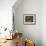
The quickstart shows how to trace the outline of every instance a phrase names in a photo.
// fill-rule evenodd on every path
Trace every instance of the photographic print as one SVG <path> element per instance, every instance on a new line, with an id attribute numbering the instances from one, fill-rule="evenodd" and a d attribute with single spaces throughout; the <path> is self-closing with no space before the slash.
<path id="1" fill-rule="evenodd" d="M 27 25 L 32 24 L 30 25 L 35 24 L 36 24 L 36 14 L 24 14 L 24 18 L 23 16 L 24 20 L 23 18 L 24 23 L 23 21 L 24 24 L 29 24 Z"/>

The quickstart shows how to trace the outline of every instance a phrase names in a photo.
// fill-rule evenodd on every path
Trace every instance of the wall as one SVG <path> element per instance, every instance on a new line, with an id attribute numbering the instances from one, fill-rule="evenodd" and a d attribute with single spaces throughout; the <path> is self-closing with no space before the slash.
<path id="1" fill-rule="evenodd" d="M 6 27 L 10 29 L 12 29 L 12 8 L 13 4 L 17 1 L 15 0 L 0 0 L 0 27 Z"/>
<path id="2" fill-rule="evenodd" d="M 36 26 L 39 25 L 37 21 L 37 24 L 33 26 L 33 25 L 24 25 L 22 20 L 23 20 L 23 13 L 27 12 L 26 13 L 35 13 L 32 10 L 30 10 L 31 9 L 31 7 L 35 7 L 35 4 L 32 5 L 32 6 L 30 6 L 31 4 L 30 5 L 28 4 L 29 7 L 26 8 L 18 8 L 21 9 L 21 10 L 19 11 L 19 13 L 21 13 L 22 15 L 19 14 L 19 16 L 15 14 L 16 16 L 15 18 L 17 19 L 15 20 L 16 22 L 15 23 L 16 23 L 16 27 L 18 31 L 23 32 L 24 35 L 27 36 L 26 33 L 28 33 L 28 35 L 30 34 L 31 38 L 32 39 L 34 37 L 34 40 L 38 43 L 37 41 L 38 40 L 37 38 L 36 35 L 34 35 L 34 33 L 37 33 L 38 28 L 37 27 L 40 27 L 40 26 Z M 13 6 L 13 4 L 16 2 L 16 0 L 0 0 L 0 26 L 7 27 L 9 28 L 9 27 L 12 28 L 12 6 Z M 38 31 L 39 32 L 41 31 L 41 36 L 43 36 L 41 37 L 42 39 L 41 40 L 42 40 L 42 46 L 46 46 L 46 36 L 45 36 L 46 35 L 46 0 L 41 0 L 41 22 L 40 23 L 42 23 L 40 24 L 41 25 L 41 30 Z M 36 1 L 38 4 L 36 7 L 38 6 L 39 7 L 39 6 L 38 6 L 40 4 L 40 0 L 39 1 L 38 0 L 37 1 L 36 0 L 30 0 L 31 2 L 35 2 Z M 16 12 L 15 13 L 18 12 L 17 9 L 15 9 Z M 23 3 L 23 5 L 27 5 L 25 3 Z M 37 20 L 40 18 L 37 16 Z M 24 2 L 29 2 L 29 1 L 24 1 Z M 38 13 L 39 10 L 37 10 L 37 13 L 36 14 Z M 37 8 L 35 10 L 40 8 Z M 22 10 L 22 9 L 25 9 L 25 10 Z M 40 39 L 40 36 L 39 36 L 39 39 Z M 23 12 L 20 11 L 22 10 Z M 22 7 L 22 4 L 21 7 Z M 33 30 L 32 27 L 33 27 Z M 32 9 L 34 9 L 32 8 Z M 26 11 L 24 12 L 24 11 Z M 25 7 L 26 7 L 26 6 Z M 30 7 L 30 8 L 29 7 Z M 29 8 L 29 9 L 28 8 Z M 29 12 L 30 11 L 30 12 Z M 40 14 L 40 13 L 39 13 Z M 40 15 L 39 16 L 40 16 Z M 34 28 L 35 27 L 35 28 Z M 37 28 L 37 29 L 36 28 Z M 35 31 L 34 31 L 35 30 Z"/>
<path id="3" fill-rule="evenodd" d="M 15 27 L 18 30 L 18 32 L 22 32 L 23 33 L 23 36 L 25 38 L 31 39 L 35 41 L 36 44 L 36 46 L 41 46 L 41 29 L 40 29 L 41 27 L 40 27 L 40 16 L 41 16 L 41 1 L 40 0 L 23 0 L 23 2 L 21 3 L 21 5 L 20 5 L 17 8 L 16 7 L 13 9 L 14 11 L 13 11 L 14 12 L 14 17 L 15 17 Z M 23 14 L 36 14 L 36 25 L 25 25 L 23 24 Z M 15 6 L 15 5 L 14 5 Z M 16 9 L 15 8 L 16 8 Z"/>
<path id="4" fill-rule="evenodd" d="M 41 38 L 42 42 L 42 46 L 46 46 L 46 0 L 42 0 L 41 3 L 41 37 L 42 39 Z"/>

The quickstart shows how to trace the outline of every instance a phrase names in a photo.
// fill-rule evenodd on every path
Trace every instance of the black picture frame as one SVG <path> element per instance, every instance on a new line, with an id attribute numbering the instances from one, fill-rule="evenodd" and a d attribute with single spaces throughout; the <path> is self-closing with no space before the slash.
<path id="1" fill-rule="evenodd" d="M 23 17 L 23 24 L 28 25 L 35 25 L 36 23 L 36 14 L 24 14 Z"/>

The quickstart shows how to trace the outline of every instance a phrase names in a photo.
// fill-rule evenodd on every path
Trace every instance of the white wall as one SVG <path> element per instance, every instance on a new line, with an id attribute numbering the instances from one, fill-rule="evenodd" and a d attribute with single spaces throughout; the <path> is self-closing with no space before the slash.
<path id="1" fill-rule="evenodd" d="M 12 28 L 12 8 L 13 4 L 17 1 L 15 0 L 0 0 L 0 27 L 6 27 L 10 29 Z"/>
<path id="2" fill-rule="evenodd" d="M 18 31 L 23 32 L 25 36 L 28 36 L 26 35 L 28 33 L 28 35 L 30 35 L 31 36 L 31 40 L 33 38 L 35 41 L 39 40 L 37 39 L 39 35 L 39 39 L 40 39 L 40 37 L 38 32 L 40 32 L 41 31 L 41 36 L 42 36 L 42 46 L 46 46 L 46 36 L 45 35 L 46 35 L 46 0 L 41 0 L 41 3 L 42 5 L 41 5 L 42 6 L 41 9 L 43 10 L 41 11 L 41 22 L 39 21 L 40 18 L 39 17 L 40 17 L 39 7 L 40 8 L 40 0 L 29 0 L 29 1 L 28 0 L 27 1 L 25 0 L 24 3 L 22 5 L 20 5 L 20 7 L 19 7 L 19 11 L 17 10 L 18 13 L 15 18 L 17 19 L 15 21 L 16 22 L 16 27 L 18 29 Z M 0 0 L 0 26 L 3 26 L 3 27 L 8 27 L 8 28 L 10 27 L 10 28 L 12 28 L 12 6 L 13 6 L 13 4 L 16 2 L 16 0 Z M 36 25 L 25 25 L 23 24 L 23 15 L 24 13 L 36 13 L 37 14 L 37 20 L 36 21 L 37 21 Z M 40 27 L 40 23 L 41 23 L 41 30 L 40 29 L 39 27 Z M 35 3 L 35 1 L 36 1 L 36 5 L 31 3 Z M 38 33 L 38 35 L 35 34 L 35 33 Z M 33 9 L 32 7 L 34 7 Z M 23 11 L 22 13 L 21 11 Z M 29 6 L 29 7 L 26 6 Z M 26 4 L 25 3 L 26 2 Z M 28 4 L 26 5 L 26 4 Z M 31 4 L 29 5 L 29 4 Z M 25 6 L 23 7 L 23 6 Z M 37 7 L 37 6 L 39 6 Z M 28 8 L 30 8 L 28 9 Z M 33 11 L 33 10 L 35 10 Z M 36 11 L 34 12 L 34 11 Z M 15 12 L 16 13 L 16 12 Z M 39 14 L 39 15 L 38 15 Z M 37 20 L 38 20 L 38 21 Z M 32 28 L 33 28 L 33 29 Z M 38 42 L 37 43 L 38 43 Z"/>
<path id="3" fill-rule="evenodd" d="M 31 39 L 35 41 L 36 45 L 37 46 L 42 46 L 40 45 L 41 43 L 41 33 L 40 22 L 41 10 L 41 1 L 39 0 L 23 0 L 23 2 L 22 2 L 20 6 L 19 4 L 19 8 L 18 6 L 16 11 L 15 8 L 17 7 L 14 8 L 15 12 L 14 11 L 15 19 L 15 27 L 18 31 L 23 33 L 25 38 L 28 37 L 26 38 Z M 23 22 L 23 14 L 36 14 L 36 25 L 24 25 Z M 14 6 L 15 6 L 15 5 L 14 4 Z"/>
<path id="4" fill-rule="evenodd" d="M 42 0 L 41 3 L 41 34 L 42 42 L 42 46 L 46 46 L 46 0 Z"/>

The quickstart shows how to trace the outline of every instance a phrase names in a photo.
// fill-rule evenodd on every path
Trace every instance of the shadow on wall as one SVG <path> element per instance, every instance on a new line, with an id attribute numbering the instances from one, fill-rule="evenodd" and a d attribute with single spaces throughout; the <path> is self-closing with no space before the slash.
<path id="1" fill-rule="evenodd" d="M 40 19 L 39 21 L 40 17 L 40 2 L 41 4 L 40 0 L 24 0 L 22 4 L 21 2 L 19 6 L 16 2 L 16 5 L 14 3 L 13 11 L 15 18 L 14 16 L 15 20 L 15 25 L 16 27 L 15 28 L 19 31 L 17 32 L 22 32 L 23 34 L 24 39 L 27 39 L 25 38 L 29 39 L 33 39 L 35 42 L 36 46 L 41 46 L 41 39 L 39 33 L 37 37 L 37 33 L 35 36 L 35 32 L 38 33 L 39 32 L 40 34 Z M 36 25 L 24 25 L 23 22 L 23 15 L 24 13 L 29 14 L 35 14 L 33 13 L 37 14 L 36 19 Z M 17 7 L 14 6 L 16 6 L 17 4 Z M 28 37 L 27 35 L 28 33 Z M 31 32 L 32 32 L 32 33 L 31 34 Z"/>

